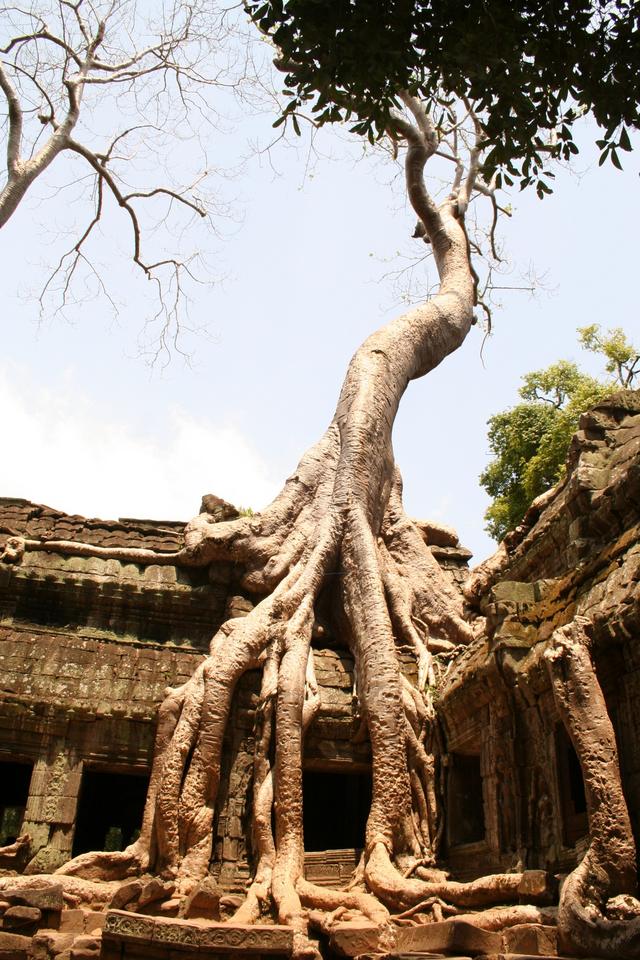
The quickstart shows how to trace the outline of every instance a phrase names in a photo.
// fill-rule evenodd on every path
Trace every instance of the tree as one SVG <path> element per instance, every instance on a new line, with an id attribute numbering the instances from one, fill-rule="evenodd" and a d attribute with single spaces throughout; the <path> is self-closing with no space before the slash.
<path id="1" fill-rule="evenodd" d="M 190 285 L 199 278 L 194 254 L 181 255 L 178 237 L 194 218 L 208 218 L 215 206 L 207 187 L 207 159 L 203 148 L 200 168 L 190 169 L 178 149 L 182 140 L 199 141 L 198 129 L 214 117 L 207 88 L 241 83 L 242 71 L 232 68 L 233 57 L 225 47 L 234 23 L 211 3 L 164 2 L 152 17 L 132 0 L 75 0 L 49 0 L 26 7 L 3 6 L 0 46 L 0 86 L 5 106 L 6 177 L 0 188 L 0 228 L 8 223 L 33 185 L 59 157 L 80 159 L 86 169 L 74 177 L 74 185 L 85 180 L 86 219 L 48 278 L 40 296 L 41 307 L 53 289 L 63 309 L 73 298 L 74 282 L 81 289 L 87 280 L 97 292 L 108 293 L 105 279 L 93 264 L 91 246 L 111 207 L 123 212 L 134 264 L 156 289 L 159 330 L 156 349 L 165 349 L 178 332 Z M 169 231 L 171 247 L 168 252 L 152 240 L 162 224 Z"/>
<path id="2" fill-rule="evenodd" d="M 532 372 L 524 376 L 519 394 L 524 402 L 491 417 L 488 423 L 488 441 L 493 458 L 480 476 L 480 483 L 493 499 L 485 514 L 486 529 L 497 542 L 520 523 L 532 501 L 562 479 L 571 438 L 577 428 L 581 414 L 616 389 L 632 387 L 640 357 L 620 327 L 602 334 L 598 325 L 578 329 L 580 343 L 587 349 L 605 357 L 605 370 L 612 376 L 604 382 L 582 373 L 574 363 L 560 361 L 543 370 Z"/>
<path id="3" fill-rule="evenodd" d="M 578 330 L 580 341 L 583 347 L 591 352 L 602 355 L 606 358 L 605 371 L 612 376 L 614 382 L 625 388 L 632 388 L 635 379 L 640 373 L 640 352 L 627 338 L 622 328 L 617 327 L 602 333 L 599 325 L 593 324 Z"/>
<path id="4" fill-rule="evenodd" d="M 638 120 L 627 95 L 632 84 L 619 50 L 637 42 L 627 2 L 599 7 L 603 28 L 590 5 L 527 4 L 526 15 L 511 17 L 506 4 L 434 5 L 410 2 L 385 6 L 361 0 L 328 5 L 309 0 L 247 4 L 256 21 L 277 45 L 292 99 L 277 123 L 300 124 L 302 106 L 312 100 L 317 124 L 350 118 L 355 132 L 388 139 L 403 154 L 408 197 L 433 254 L 440 279 L 440 289 L 424 303 L 373 333 L 352 356 L 328 431 L 303 457 L 276 500 L 260 514 L 222 521 L 207 509 L 187 526 L 185 549 L 175 556 L 125 549 L 107 553 L 134 561 L 202 566 L 228 560 L 243 568 L 242 586 L 257 598 L 247 617 L 228 621 L 213 638 L 209 656 L 184 686 L 169 693 L 160 711 L 153 767 L 141 835 L 125 852 L 86 854 L 62 868 L 62 875 L 120 878 L 152 870 L 172 880 L 175 908 L 207 874 L 223 737 L 235 684 L 247 669 L 260 667 L 262 680 L 254 763 L 253 828 L 258 870 L 235 920 L 254 921 L 266 910 L 293 928 L 295 957 L 318 956 L 309 925 L 330 931 L 337 910 L 355 911 L 391 930 L 390 911 L 511 904 L 491 916 L 497 926 L 532 914 L 519 905 L 521 874 L 484 877 L 468 884 L 450 881 L 437 867 L 442 818 L 433 776 L 438 740 L 433 692 L 443 660 L 474 637 L 459 596 L 447 583 L 418 529 L 403 511 L 401 478 L 394 461 L 391 432 L 400 400 L 411 380 L 425 375 L 462 344 L 473 323 L 477 283 L 464 219 L 470 205 L 488 199 L 490 232 L 494 230 L 500 175 L 534 180 L 543 194 L 540 163 L 571 148 L 571 124 L 584 105 L 617 130 Z M 356 660 L 359 705 L 371 741 L 373 790 L 363 860 L 349 890 L 321 889 L 303 879 L 302 756 L 304 734 L 319 706 L 311 649 L 321 619 L 348 643 Z M 448 190 L 437 198 L 424 175 L 438 163 L 450 172 Z M 418 669 L 416 686 L 402 675 L 397 645 L 412 648 Z M 48 541 L 46 549 L 100 554 L 99 548 Z M 592 884 L 607 902 L 608 874 L 600 868 Z M 570 902 L 563 916 L 570 935 L 575 913 Z M 619 98 L 614 97 L 605 82 L 610 72 Z M 581 103 L 563 107 L 573 90 Z M 505 39 L 495 23 L 506 17 Z M 481 38 L 478 23 L 491 27 Z"/>

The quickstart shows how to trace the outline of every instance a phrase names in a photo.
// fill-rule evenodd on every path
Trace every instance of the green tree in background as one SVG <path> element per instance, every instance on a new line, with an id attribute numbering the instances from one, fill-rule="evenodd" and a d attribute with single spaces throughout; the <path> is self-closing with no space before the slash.
<path id="1" fill-rule="evenodd" d="M 630 388 L 640 371 L 640 354 L 620 327 L 603 332 L 597 324 L 578 329 L 579 341 L 583 348 L 603 356 L 608 379 L 600 380 L 581 372 L 575 363 L 562 360 L 545 369 L 525 374 L 519 394 L 523 402 L 490 418 L 488 425 L 489 446 L 494 457 L 480 477 L 480 481 L 493 500 L 486 512 L 486 529 L 493 538 L 499 541 L 520 522 L 532 501 L 563 478 L 570 440 L 578 425 L 580 415 L 616 388 Z"/>

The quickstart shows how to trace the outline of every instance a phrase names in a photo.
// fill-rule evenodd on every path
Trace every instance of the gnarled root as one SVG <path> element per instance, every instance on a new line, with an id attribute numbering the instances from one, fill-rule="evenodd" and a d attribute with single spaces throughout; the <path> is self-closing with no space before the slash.
<path id="1" fill-rule="evenodd" d="M 245 618 L 226 622 L 211 642 L 210 653 L 183 687 L 168 691 L 160 710 L 151 779 L 140 838 L 123 853 L 86 853 L 61 869 L 65 875 L 119 879 L 150 869 L 175 883 L 172 902 L 178 910 L 208 870 L 223 737 L 235 685 L 245 671 L 258 665 L 264 670 L 256 724 L 253 787 L 253 843 L 258 865 L 245 900 L 234 916 L 234 922 L 254 922 L 271 914 L 294 929 L 296 956 L 314 955 L 308 924 L 327 930 L 344 914 L 367 917 L 384 933 L 390 923 L 388 910 L 422 909 L 433 919 L 459 909 L 517 900 L 520 875 L 491 877 L 468 884 L 454 883 L 434 868 L 442 823 L 435 792 L 437 731 L 431 693 L 438 678 L 432 648 L 469 641 L 471 634 L 462 617 L 461 600 L 450 587 L 415 526 L 403 515 L 400 476 L 394 472 L 378 539 L 361 509 L 343 509 L 335 489 L 340 442 L 333 428 L 307 455 L 277 501 L 261 516 L 212 525 L 208 516 L 199 517 L 187 535 L 189 560 L 218 557 L 244 557 L 245 582 L 268 593 Z M 333 590 L 345 635 L 355 656 L 359 696 L 373 752 L 373 801 L 367 828 L 367 849 L 358 881 L 347 890 L 331 891 L 311 885 L 303 878 L 302 759 L 304 735 L 320 704 L 310 647 L 317 602 L 321 591 L 338 580 Z M 418 686 L 402 675 L 398 646 L 413 650 L 418 670 Z M 418 863 L 424 880 L 409 876 Z M 265 550 L 276 551 L 266 563 Z M 272 809 L 275 813 L 275 837 L 272 832 Z"/>
<path id="2" fill-rule="evenodd" d="M 640 903 L 634 896 L 636 889 L 635 848 L 628 811 L 622 789 L 615 737 L 604 698 L 589 654 L 588 621 L 577 617 L 571 624 L 555 631 L 551 646 L 545 655 L 557 707 L 580 761 L 586 793 L 590 838 L 588 850 L 579 866 L 569 876 L 562 887 L 558 918 L 560 940 L 563 948 L 581 955 L 595 955 L 613 958 L 636 958 L 640 956 Z"/>

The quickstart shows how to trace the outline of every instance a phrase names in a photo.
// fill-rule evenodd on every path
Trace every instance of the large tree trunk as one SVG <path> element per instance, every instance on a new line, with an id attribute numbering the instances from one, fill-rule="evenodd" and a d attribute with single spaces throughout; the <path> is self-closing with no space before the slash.
<path id="1" fill-rule="evenodd" d="M 371 335 L 354 355 L 345 378 L 334 417 L 321 442 L 309 450 L 275 502 L 259 516 L 218 524 L 204 513 L 189 525 L 181 562 L 200 565 L 227 558 L 245 564 L 245 586 L 265 597 L 245 619 L 228 621 L 213 639 L 209 657 L 185 686 L 170 693 L 161 710 L 153 768 L 142 833 L 137 843 L 122 854 L 89 854 L 75 860 L 62 871 L 91 877 L 122 876 L 151 867 L 176 880 L 175 899 L 185 898 L 208 871 L 223 736 L 235 685 L 246 669 L 265 663 L 262 699 L 263 735 L 256 738 L 254 829 L 260 856 L 256 877 L 240 918 L 256 918 L 261 902 L 271 893 L 280 920 L 294 926 L 298 954 L 307 951 L 308 906 L 322 910 L 329 896 L 303 881 L 302 760 L 304 731 L 317 705 L 309 653 L 317 600 L 330 574 L 339 573 L 333 595 L 334 615 L 355 656 L 360 701 L 372 748 L 373 799 L 367 825 L 363 885 L 359 891 L 336 894 L 335 906 L 348 903 L 379 922 L 388 915 L 383 905 L 403 910 L 429 897 L 444 897 L 463 906 L 517 899 L 520 876 L 493 877 L 470 885 L 448 883 L 441 872 L 422 868 L 422 879 L 404 879 L 399 863 L 435 863 L 437 820 L 429 739 L 432 710 L 426 683 L 432 675 L 430 646 L 470 641 L 472 632 L 462 619 L 461 602 L 401 506 L 401 482 L 394 463 L 391 434 L 399 402 L 409 382 L 430 371 L 463 342 L 473 319 L 474 288 L 464 227 L 451 200 L 425 213 L 442 282 L 437 296 Z M 402 675 L 396 650 L 398 640 L 414 648 L 421 680 L 417 690 Z M 270 834 L 271 803 L 275 801 L 275 838 Z M 275 765 L 269 767 L 269 740 L 275 742 Z"/>
<path id="2" fill-rule="evenodd" d="M 472 633 L 462 616 L 462 599 L 445 578 L 418 530 L 403 512 L 400 477 L 394 463 L 391 436 L 398 405 L 410 381 L 426 374 L 463 343 L 473 321 L 475 286 L 463 216 L 472 184 L 458 182 L 457 195 L 436 207 L 424 188 L 423 167 L 435 148 L 425 113 L 409 96 L 405 99 L 420 129 L 402 121 L 401 130 L 409 144 L 406 161 L 408 194 L 430 240 L 441 283 L 437 295 L 371 335 L 351 359 L 333 418 L 323 438 L 307 452 L 275 501 L 259 515 L 221 523 L 205 512 L 187 526 L 184 550 L 177 556 L 156 557 L 148 551 L 108 550 L 133 560 L 200 565 L 231 560 L 244 570 L 242 585 L 261 599 L 246 618 L 228 620 L 211 640 L 210 654 L 185 685 L 169 692 L 160 710 L 151 778 L 140 838 L 124 852 L 83 854 L 58 871 L 68 876 L 114 880 L 151 871 L 167 879 L 175 910 L 185 910 L 189 896 L 208 873 L 223 740 L 235 687 L 245 671 L 259 666 L 263 672 L 255 745 L 253 796 L 253 832 L 258 859 L 254 880 L 236 919 L 251 922 L 267 909 L 294 929 L 294 949 L 298 958 L 316 952 L 308 937 L 310 923 L 327 931 L 338 908 L 357 912 L 390 931 L 390 911 L 453 910 L 519 901 L 520 874 L 485 877 L 468 884 L 451 882 L 435 867 L 442 824 L 434 786 L 435 723 L 430 691 L 434 681 L 433 653 L 471 640 Z M 319 598 L 354 655 L 360 706 L 371 742 L 373 791 L 363 861 L 349 890 L 332 891 L 315 887 L 303 878 L 302 765 L 304 734 L 319 705 L 311 645 Z M 402 676 L 397 646 L 412 647 L 418 668 L 417 686 Z M 512 923 L 520 914 L 516 906 L 492 916 L 492 923 Z M 99 554 L 100 548 L 62 543 L 47 548 Z M 19 562 L 19 553 L 28 543 L 16 546 L 11 562 Z"/>
<path id="3" fill-rule="evenodd" d="M 640 955 L 640 904 L 636 899 L 636 850 L 620 775 L 615 735 L 589 653 L 588 620 L 577 618 L 571 624 L 555 631 L 552 645 L 546 653 L 547 665 L 558 710 L 578 755 L 584 780 L 589 824 L 590 843 L 583 860 L 565 881 L 561 894 L 558 923 L 562 946 L 568 951 L 583 956 L 593 955 L 632 960 Z"/>

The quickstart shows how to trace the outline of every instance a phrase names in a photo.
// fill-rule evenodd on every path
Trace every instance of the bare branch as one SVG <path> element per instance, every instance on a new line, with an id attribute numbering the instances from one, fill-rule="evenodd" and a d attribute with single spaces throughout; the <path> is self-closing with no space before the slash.
<path id="1" fill-rule="evenodd" d="M 23 113 L 15 87 L 10 81 L 1 63 L 0 64 L 0 87 L 5 95 L 8 105 L 9 127 L 9 133 L 7 147 L 7 170 L 10 177 L 16 176 L 19 170 L 21 145 L 22 147 Z"/>

